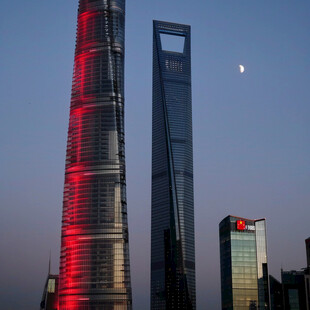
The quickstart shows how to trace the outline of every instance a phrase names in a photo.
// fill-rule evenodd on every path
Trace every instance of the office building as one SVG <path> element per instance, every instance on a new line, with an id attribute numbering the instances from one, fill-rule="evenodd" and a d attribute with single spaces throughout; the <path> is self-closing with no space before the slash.
<path id="1" fill-rule="evenodd" d="M 306 287 L 306 279 L 304 271 L 294 271 L 296 270 L 289 271 L 285 271 L 281 270 L 282 285 L 283 289 L 284 310 L 309 310 L 308 299 L 309 301 L 308 293 Z"/>
<path id="2" fill-rule="evenodd" d="M 273 276 L 269 275 L 269 279 L 270 295 L 270 310 L 284 310 L 283 303 L 282 284 L 276 279 Z"/>
<path id="3" fill-rule="evenodd" d="M 269 309 L 269 292 L 267 258 L 267 248 L 265 219 L 253 220 L 232 216 L 230 215 L 223 219 L 219 225 L 220 237 L 220 252 L 221 276 L 222 310 L 234 310 Z"/>
<path id="4" fill-rule="evenodd" d="M 194 229 L 193 178 L 192 131 L 191 80 L 191 63 L 190 26 L 158 21 L 153 21 L 153 99 L 152 134 L 152 217 L 151 240 L 151 310 L 178 309 L 195 309 L 195 262 Z M 176 40 L 176 44 L 169 45 Z M 168 45 L 164 45 L 166 41 Z"/>
<path id="5" fill-rule="evenodd" d="M 125 23 L 125 0 L 79 0 L 77 32 L 67 146 L 63 207 L 59 285 L 59 309 L 64 310 L 96 309 L 115 310 L 131 309 L 131 288 L 129 258 L 124 147 L 124 45 Z"/>

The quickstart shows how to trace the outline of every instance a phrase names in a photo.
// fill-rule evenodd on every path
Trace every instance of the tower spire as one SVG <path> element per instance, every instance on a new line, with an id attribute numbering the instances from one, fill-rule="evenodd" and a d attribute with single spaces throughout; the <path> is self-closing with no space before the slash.
<path id="1" fill-rule="evenodd" d="M 51 251 L 50 249 L 49 256 L 49 260 L 48 271 L 48 275 L 52 274 L 51 273 Z"/>

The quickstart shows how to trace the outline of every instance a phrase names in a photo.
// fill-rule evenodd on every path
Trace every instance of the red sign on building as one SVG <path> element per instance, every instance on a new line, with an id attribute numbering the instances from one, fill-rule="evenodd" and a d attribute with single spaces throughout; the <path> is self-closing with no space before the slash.
<path id="1" fill-rule="evenodd" d="M 246 226 L 245 223 L 246 222 L 242 220 L 238 220 L 237 223 L 237 230 L 245 230 Z"/>

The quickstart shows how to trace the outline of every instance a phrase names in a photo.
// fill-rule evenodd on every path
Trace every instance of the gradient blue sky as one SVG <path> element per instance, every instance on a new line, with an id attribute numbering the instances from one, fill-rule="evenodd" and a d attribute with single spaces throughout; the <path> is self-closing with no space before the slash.
<path id="1" fill-rule="evenodd" d="M 310 166 L 310 74 L 310 2 L 306 0 L 199 0 L 193 1 L 177 0 L 127 1 L 126 32 L 126 148 L 128 203 L 131 264 L 134 308 L 138 310 L 149 309 L 150 245 L 151 125 L 152 18 L 192 25 L 192 67 L 196 246 L 197 298 L 198 309 L 220 309 L 220 284 L 218 224 L 228 214 L 251 218 L 267 218 L 269 269 L 271 274 L 279 278 L 281 265 L 286 269 L 298 269 L 306 265 L 304 239 L 309 236 Z M 9 310 L 38 308 L 47 271 L 49 251 L 52 251 L 52 271 L 58 273 L 63 182 L 77 11 L 78 0 L 25 0 L 2 2 L 0 14 L 0 152 L 1 172 L 0 197 L 0 309 Z M 239 73 L 238 64 L 243 64 L 246 69 L 244 74 Z"/>

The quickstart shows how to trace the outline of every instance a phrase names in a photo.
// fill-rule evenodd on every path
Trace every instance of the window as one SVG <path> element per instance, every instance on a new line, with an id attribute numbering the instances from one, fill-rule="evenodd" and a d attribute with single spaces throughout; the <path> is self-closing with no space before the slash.
<path id="1" fill-rule="evenodd" d="M 48 282 L 48 289 L 47 287 L 48 293 L 55 293 L 55 279 L 49 279 Z"/>

